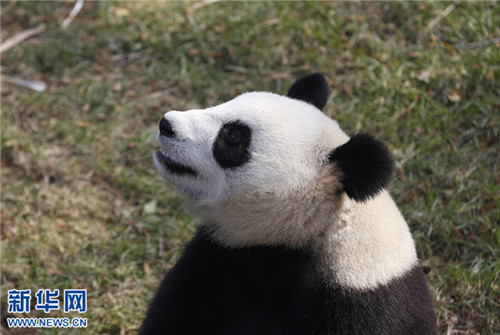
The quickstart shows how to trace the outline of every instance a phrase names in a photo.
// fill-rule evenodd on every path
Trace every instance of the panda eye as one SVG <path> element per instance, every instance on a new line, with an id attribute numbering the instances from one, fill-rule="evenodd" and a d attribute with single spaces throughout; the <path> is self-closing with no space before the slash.
<path id="1" fill-rule="evenodd" d="M 219 165 L 224 169 L 239 167 L 249 161 L 251 155 L 249 151 L 252 136 L 252 132 L 249 126 L 242 122 L 238 121 L 234 121 L 223 124 L 213 144 L 212 150 L 214 157 Z"/>
<path id="2" fill-rule="evenodd" d="M 226 132 L 227 139 L 232 143 L 239 143 L 241 138 L 241 132 L 235 129 L 231 129 Z"/>

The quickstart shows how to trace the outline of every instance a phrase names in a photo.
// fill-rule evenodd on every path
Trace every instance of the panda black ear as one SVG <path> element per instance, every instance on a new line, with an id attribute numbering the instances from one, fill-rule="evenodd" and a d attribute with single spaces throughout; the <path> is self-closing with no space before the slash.
<path id="1" fill-rule="evenodd" d="M 330 153 L 328 157 L 329 162 L 338 166 L 342 172 L 341 182 L 344 190 L 349 197 L 357 201 L 365 201 L 375 196 L 385 187 L 389 184 L 394 168 L 394 163 L 387 148 L 382 142 L 367 134 L 357 134 L 346 143 L 337 148 Z"/>
<path id="2" fill-rule="evenodd" d="M 288 91 L 287 96 L 291 98 L 303 101 L 311 104 L 318 108 L 319 110 L 323 110 L 327 102 L 329 96 L 330 90 L 328 83 L 324 75 L 320 73 L 315 73 L 310 75 L 300 78 L 294 82 Z"/>

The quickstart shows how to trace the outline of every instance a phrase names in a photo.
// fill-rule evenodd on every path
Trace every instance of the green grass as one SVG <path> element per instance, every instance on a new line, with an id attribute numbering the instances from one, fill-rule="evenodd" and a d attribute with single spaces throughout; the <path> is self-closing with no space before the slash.
<path id="1" fill-rule="evenodd" d="M 175 263 L 196 226 L 196 219 L 183 210 L 182 202 L 155 172 L 150 154 L 157 148 L 154 137 L 159 119 L 164 112 L 217 104 L 247 90 L 267 90 L 283 94 L 295 78 L 314 71 L 327 73 L 333 92 L 326 110 L 350 135 L 363 130 L 387 142 L 397 163 L 397 174 L 390 190 L 411 226 L 435 301 L 440 334 L 499 334 L 500 212 L 499 142 L 500 134 L 500 6 L 493 2 L 461 3 L 433 27 L 429 25 L 452 3 L 448 2 L 399 2 L 347 3 L 298 2 L 218 3 L 200 7 L 194 3 L 86 2 L 82 11 L 66 31 L 58 27 L 74 4 L 61 2 L 2 2 L 2 41 L 20 31 L 45 23 L 48 30 L 2 54 L 2 74 L 47 82 L 47 92 L 39 93 L 2 83 L 1 165 L 2 201 L 1 215 L 2 261 L 1 298 L 2 334 L 132 334 L 137 331 L 148 304 L 164 273 Z M 8 289 L 46 289 L 87 288 L 89 296 L 88 329 L 58 330 L 18 330 L 6 328 Z M 53 312 L 49 316 L 64 317 L 63 313 Z M 33 311 L 28 316 L 40 315 Z"/>

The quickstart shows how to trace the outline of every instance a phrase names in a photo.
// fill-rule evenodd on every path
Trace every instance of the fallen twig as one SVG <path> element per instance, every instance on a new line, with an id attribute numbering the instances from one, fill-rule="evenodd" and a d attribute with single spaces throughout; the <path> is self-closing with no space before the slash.
<path id="1" fill-rule="evenodd" d="M 452 3 L 447 7 L 436 17 L 432 20 L 431 20 L 425 29 L 424 32 L 427 33 L 431 30 L 438 24 L 456 8 L 456 1 Z"/>
<path id="2" fill-rule="evenodd" d="M 77 0 L 73 8 L 66 19 L 62 22 L 61 27 L 62 29 L 66 29 L 73 20 L 78 14 L 81 10 L 83 6 L 84 2 L 84 0 Z"/>
<path id="3" fill-rule="evenodd" d="M 474 49 L 488 46 L 493 44 L 497 44 L 500 43 L 500 37 L 496 37 L 498 38 L 495 38 L 483 40 L 476 42 L 469 42 L 471 43 L 464 42 L 460 42 L 454 46 L 458 49 Z"/>
<path id="4" fill-rule="evenodd" d="M 201 8 L 221 1 L 223 0 L 203 0 L 198 2 L 193 5 L 193 10 L 197 10 Z"/>
<path id="5" fill-rule="evenodd" d="M 16 45 L 29 38 L 33 36 L 41 33 L 45 31 L 46 27 L 43 23 L 41 25 L 35 28 L 24 31 L 8 39 L 0 44 L 0 54 Z"/>
<path id="6" fill-rule="evenodd" d="M 7 82 L 16 85 L 24 87 L 38 92 L 42 92 L 45 91 L 47 84 L 44 82 L 33 80 L 27 80 L 19 78 L 11 77 L 4 75 L 2 75 L 2 79 Z"/>

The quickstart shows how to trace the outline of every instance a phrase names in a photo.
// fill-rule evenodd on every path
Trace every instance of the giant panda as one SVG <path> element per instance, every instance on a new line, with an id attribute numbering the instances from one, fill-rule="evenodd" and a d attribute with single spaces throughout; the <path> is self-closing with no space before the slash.
<path id="1" fill-rule="evenodd" d="M 399 334 L 436 334 L 435 319 L 430 293 L 416 254 L 415 246 L 406 222 L 386 189 L 393 170 L 393 162 L 384 144 L 368 134 L 346 135 L 336 122 L 322 113 L 329 95 L 329 88 L 324 75 L 316 73 L 299 79 L 290 88 L 286 96 L 265 92 L 248 92 L 218 106 L 181 112 L 171 111 L 161 117 L 157 139 L 161 148 L 154 155 L 154 162 L 160 174 L 185 196 L 188 207 L 201 218 L 201 224 L 176 264 L 167 274 L 158 290 L 140 330 L 140 334 L 258 334 Z"/>

